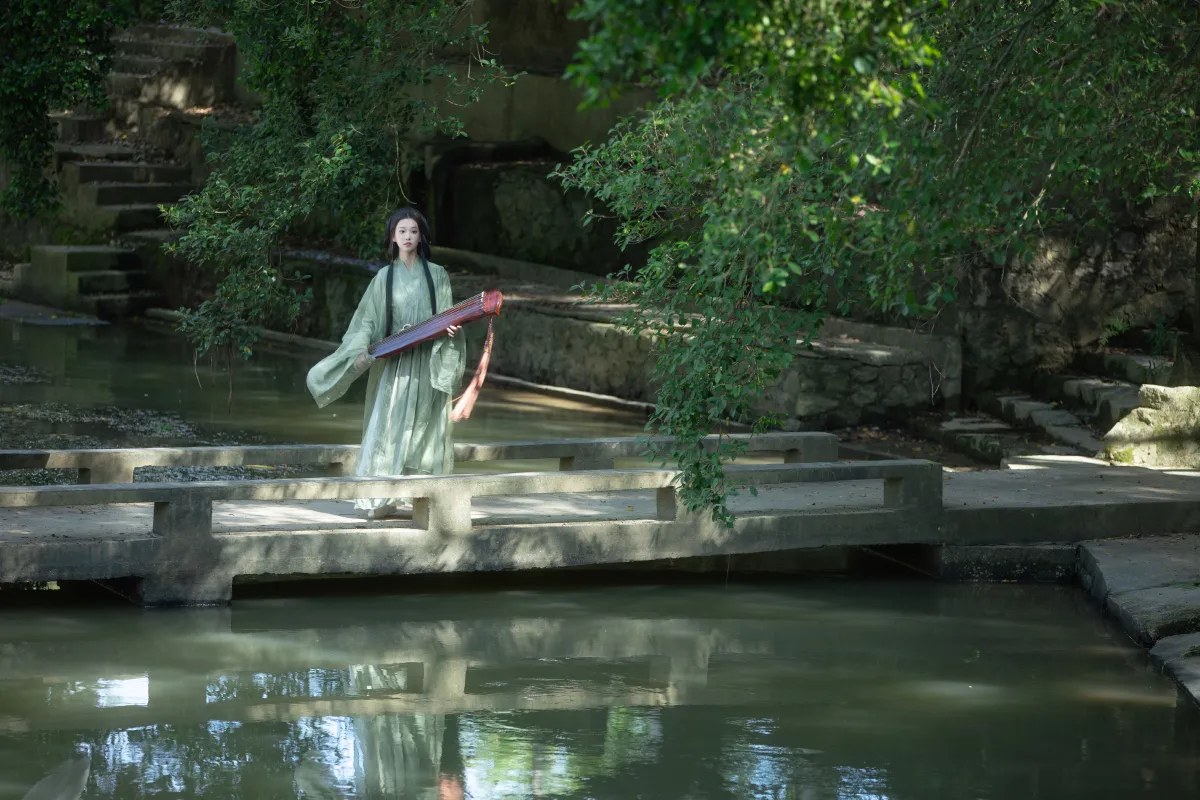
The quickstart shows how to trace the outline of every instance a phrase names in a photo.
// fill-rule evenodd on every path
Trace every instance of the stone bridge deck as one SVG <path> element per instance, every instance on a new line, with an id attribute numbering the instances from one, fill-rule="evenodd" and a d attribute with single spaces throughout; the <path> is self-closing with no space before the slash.
<path id="1" fill-rule="evenodd" d="M 676 504 L 674 470 L 571 469 L 580 465 L 595 466 L 635 440 L 537 444 L 567 471 L 381 479 L 336 478 L 0 488 L 0 582 L 138 578 L 145 603 L 221 603 L 229 600 L 234 577 L 246 575 L 383 574 L 529 569 L 841 546 L 896 544 L 1016 544 L 1189 531 L 1200 528 L 1200 473 L 1108 467 L 1077 458 L 1027 458 L 1008 470 L 945 474 L 938 465 L 919 461 L 835 462 L 837 441 L 826 433 L 755 437 L 754 454 L 784 462 L 731 467 L 735 482 L 758 489 L 735 498 L 731 507 L 739 517 L 732 529 L 724 529 Z M 355 497 L 414 496 L 414 519 L 368 522 L 351 507 Z M 55 466 L 84 470 L 79 457 L 53 453 L 36 456 Z M 498 446 L 490 454 L 511 456 L 518 451 Z M 0 453 L 0 465 L 26 457 Z"/>

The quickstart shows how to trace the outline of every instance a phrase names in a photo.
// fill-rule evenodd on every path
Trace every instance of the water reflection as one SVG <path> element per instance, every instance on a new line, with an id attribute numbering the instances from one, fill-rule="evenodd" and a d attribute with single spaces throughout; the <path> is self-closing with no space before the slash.
<path id="1" fill-rule="evenodd" d="M 360 438 L 365 381 L 360 381 L 343 400 L 325 410 L 318 410 L 305 389 L 306 370 L 321 357 L 319 353 L 286 354 L 264 344 L 249 363 L 239 364 L 233 375 L 232 395 L 227 375 L 215 370 L 205 361 L 195 362 L 186 341 L 167 332 L 134 326 L 74 327 L 37 326 L 0 319 L 0 362 L 37 369 L 50 379 L 44 383 L 0 384 L 0 403 L 65 403 L 80 408 L 108 406 L 176 413 L 188 422 L 214 432 L 252 432 L 273 441 L 309 443 L 356 443 Z M 642 431 L 644 418 L 636 414 L 501 387 L 494 382 L 487 385 L 470 420 L 456 426 L 456 439 L 475 442 L 636 435 Z"/>
<path id="2" fill-rule="evenodd" d="M 241 602 L 227 610 L 145 613 L 123 608 L 65 613 L 23 609 L 0 613 L 0 798 L 18 798 L 52 768 L 82 749 L 91 754 L 88 796 L 425 798 L 578 797 L 896 798 L 900 799 L 1185 797 L 1200 790 L 1197 713 L 1074 591 L 1043 587 L 964 587 L 836 583 L 787 588 L 651 588 Z"/>

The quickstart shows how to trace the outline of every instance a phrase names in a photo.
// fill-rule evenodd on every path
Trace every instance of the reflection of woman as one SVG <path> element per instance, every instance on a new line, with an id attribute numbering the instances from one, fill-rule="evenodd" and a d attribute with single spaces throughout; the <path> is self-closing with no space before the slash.
<path id="1" fill-rule="evenodd" d="M 361 477 L 451 473 L 453 465 L 449 401 L 462 378 L 465 353 L 456 327 L 447 328 L 448 335 L 377 362 L 367 351 L 367 346 L 407 327 L 418 324 L 453 305 L 448 275 L 443 268 L 430 262 L 428 224 L 416 209 L 404 208 L 392 215 L 387 224 L 386 245 L 391 263 L 376 274 L 364 294 L 337 351 L 314 366 L 308 374 L 307 387 L 321 408 L 342 396 L 356 379 L 369 370 L 362 443 L 354 474 Z M 407 498 L 357 500 L 355 505 L 373 520 L 407 511 Z"/>
<path id="2" fill-rule="evenodd" d="M 439 800 L 464 800 L 464 777 L 465 767 L 460 749 L 458 715 L 445 715 L 445 721 L 440 758 L 438 784 Z"/>

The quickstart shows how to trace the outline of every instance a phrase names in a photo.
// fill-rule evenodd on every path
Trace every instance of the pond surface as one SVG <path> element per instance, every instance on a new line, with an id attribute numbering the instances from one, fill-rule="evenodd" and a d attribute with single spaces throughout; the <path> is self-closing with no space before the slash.
<path id="1" fill-rule="evenodd" d="M 245 440 L 248 434 L 260 440 L 293 443 L 355 443 L 360 440 L 365 379 L 358 381 L 346 398 L 319 410 L 304 386 L 307 370 L 323 356 L 319 352 L 286 353 L 262 344 L 251 361 L 236 365 L 231 394 L 228 375 L 204 362 L 194 363 L 188 343 L 165 328 L 148 328 L 134 325 L 92 326 L 33 325 L 0 318 L 0 369 L 7 369 L 8 381 L 0 371 L 0 404 L 65 404 L 77 409 L 106 408 L 145 410 L 175 415 L 205 439 Z M 480 442 L 638 435 L 643 430 L 643 415 L 487 383 L 470 419 L 456 426 L 455 436 L 458 441 Z M 81 425 L 66 414 L 49 420 L 37 420 L 43 436 L 78 433 Z M 188 444 L 186 440 L 172 441 L 172 426 L 165 425 L 158 444 Z M 147 444 L 145 437 L 125 436 L 134 447 Z"/>
<path id="2" fill-rule="evenodd" d="M 1200 787 L 1200 728 L 1195 711 L 1121 634 L 1101 619 L 1080 591 L 1054 587 L 814 582 L 788 584 L 634 587 L 237 601 L 231 609 L 144 613 L 130 608 L 0 609 L 0 800 L 17 799 L 52 769 L 82 752 L 90 773 L 85 797 L 264 798 L 750 798 L 944 800 L 1086 800 L 1196 797 Z"/>

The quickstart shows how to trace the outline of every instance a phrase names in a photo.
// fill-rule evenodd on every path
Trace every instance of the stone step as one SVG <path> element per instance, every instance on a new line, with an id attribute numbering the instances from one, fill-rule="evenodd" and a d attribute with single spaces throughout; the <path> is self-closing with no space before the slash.
<path id="1" fill-rule="evenodd" d="M 1167 357 L 1133 353 L 1110 353 L 1093 351 L 1080 353 L 1075 360 L 1075 366 L 1084 372 L 1134 384 L 1161 384 L 1169 379 L 1175 363 Z"/>
<path id="2" fill-rule="evenodd" d="M 218 57 L 232 46 L 224 43 L 205 44 L 165 41 L 153 39 L 134 39 L 126 37 L 114 38 L 117 52 L 124 55 L 156 58 L 168 63 L 189 62 L 201 62 Z"/>
<path id="3" fill-rule="evenodd" d="M 184 183 L 151 182 L 147 183 L 135 182 L 127 183 L 92 182 L 83 184 L 80 188 L 80 199 L 97 206 L 109 205 L 160 204 L 174 203 L 184 196 L 198 189 L 195 185 Z"/>
<path id="4" fill-rule="evenodd" d="M 131 248 L 136 249 L 147 247 L 161 248 L 164 244 L 178 240 L 184 234 L 180 232 L 164 228 L 156 228 L 152 229 L 136 230 L 124 232 L 120 235 L 120 240 Z"/>
<path id="5" fill-rule="evenodd" d="M 141 315 L 145 310 L 154 306 L 158 299 L 158 295 L 151 291 L 87 295 L 79 297 L 78 310 L 88 313 L 103 320 L 112 321 Z"/>
<path id="6" fill-rule="evenodd" d="M 122 271 L 135 269 L 139 266 L 137 257 L 133 250 L 127 248 L 99 245 L 43 245 L 30 248 L 31 263 L 35 268 L 71 272 L 101 271 L 116 270 Z"/>
<path id="7" fill-rule="evenodd" d="M 108 118 L 97 114 L 79 113 L 59 113 L 49 115 L 56 125 L 58 138 L 61 143 L 95 143 L 106 138 L 108 134 Z"/>
<path id="8" fill-rule="evenodd" d="M 111 220 L 111 227 L 120 232 L 157 227 L 165 224 L 157 204 L 122 204 L 118 205 L 100 205 L 95 207 L 96 213 Z"/>
<path id="9" fill-rule="evenodd" d="M 190 180 L 191 173 L 189 168 L 172 164 L 138 162 L 134 163 L 108 162 L 70 162 L 63 165 L 63 180 L 76 187 L 89 183 L 182 183 Z"/>
<path id="10" fill-rule="evenodd" d="M 77 274 L 114 271 L 126 271 L 138 268 L 141 263 L 134 251 L 123 248 L 98 245 L 48 245 L 31 247 L 30 252 L 31 262 L 15 270 L 12 293 L 17 299 L 44 304 L 57 308 L 77 308 Z"/>
<path id="11" fill-rule="evenodd" d="M 957 453 L 988 463 L 1001 466 L 1006 459 L 1029 455 L 1051 455 L 1074 454 L 1074 448 L 1041 444 L 1030 440 L 1029 435 L 996 418 L 981 414 L 967 416 L 961 416 L 948 419 L 930 416 L 915 416 L 909 418 L 909 428 L 926 440 L 933 441 Z"/>
<path id="12" fill-rule="evenodd" d="M 104 143 L 83 143 L 55 142 L 54 147 L 55 170 L 61 172 L 68 163 L 97 161 L 104 162 L 126 162 L 133 161 L 141 155 L 141 151 L 129 146 Z"/>
<path id="13" fill-rule="evenodd" d="M 1104 444 L 1096 435 L 1079 417 L 1056 404 L 1038 400 L 1023 394 L 984 394 L 979 399 L 980 408 L 988 413 L 1001 419 L 1016 427 L 1039 432 L 1055 441 L 1073 448 L 1078 454 L 1096 458 L 1104 449 Z"/>
<path id="14" fill-rule="evenodd" d="M 170 61 L 157 55 L 118 52 L 113 60 L 113 72 L 139 75 L 156 75 L 170 66 Z"/>
<path id="15" fill-rule="evenodd" d="M 154 105 L 181 110 L 199 106 L 206 106 L 225 99 L 229 89 L 218 79 L 206 80 L 202 74 L 192 74 L 186 70 L 178 74 L 174 71 L 153 75 L 142 75 L 130 73 L 110 73 L 106 78 L 108 94 L 114 103 L 120 106 L 114 111 L 118 119 L 127 119 L 131 114 L 130 101 L 140 105 Z"/>
<path id="16" fill-rule="evenodd" d="M 1034 388 L 1039 396 L 1067 407 L 1101 433 L 1105 433 L 1140 405 L 1137 385 L 1127 382 L 1093 377 L 1058 375 L 1041 375 L 1034 380 Z"/>
<path id="17" fill-rule="evenodd" d="M 215 28 L 198 28 L 184 25 L 164 24 L 140 24 L 126 29 L 113 39 L 119 42 L 159 42 L 218 45 L 232 45 L 235 41 L 234 37 L 230 34 Z"/>
<path id="18" fill-rule="evenodd" d="M 126 294 L 145 290 L 147 277 L 145 272 L 138 270 L 100 270 L 94 271 L 71 272 L 70 275 L 76 295 L 87 296 Z"/>

